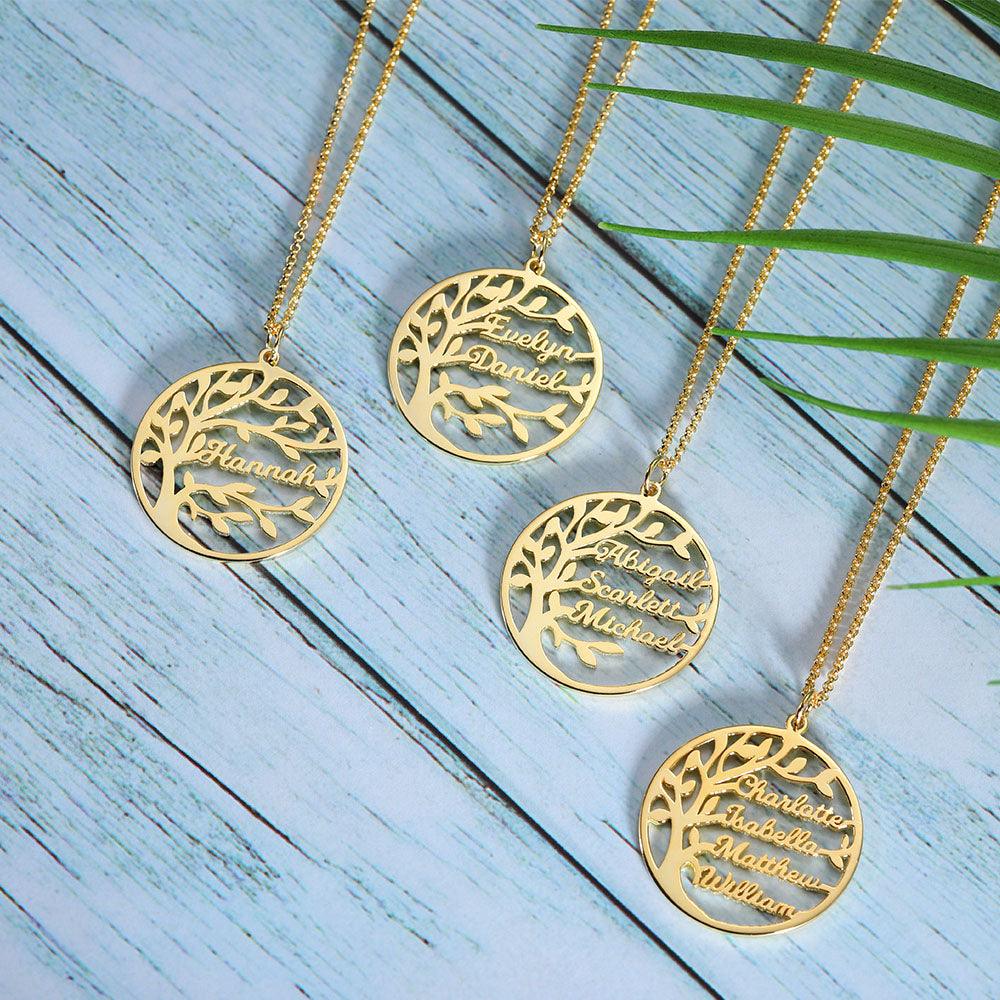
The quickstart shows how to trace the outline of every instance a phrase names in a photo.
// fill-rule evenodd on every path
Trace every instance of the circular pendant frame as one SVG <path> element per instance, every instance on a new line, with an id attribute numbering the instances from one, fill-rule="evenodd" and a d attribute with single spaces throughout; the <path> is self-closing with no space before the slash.
<path id="1" fill-rule="evenodd" d="M 260 358 L 256 361 L 214 365 L 190 373 L 165 389 L 151 404 L 137 427 L 131 454 L 131 478 L 138 499 L 149 518 L 171 540 L 197 554 L 226 561 L 256 561 L 284 553 L 312 536 L 333 512 L 343 492 L 348 470 L 348 452 L 343 429 L 333 409 L 317 391 L 297 376 Z M 245 549 L 212 547 L 210 542 L 230 538 L 233 526 L 238 526 Z M 243 446 L 260 448 L 265 460 L 251 459 L 238 453 Z M 192 530 L 197 524 L 206 528 L 204 541 Z M 265 414 L 263 422 L 246 418 L 252 414 Z"/>
<path id="2" fill-rule="evenodd" d="M 509 633 L 522 652 L 537 668 L 561 684 L 593 694 L 624 694 L 648 688 L 671 677 L 689 664 L 703 647 L 713 627 L 719 603 L 719 588 L 715 567 L 705 543 L 686 520 L 653 497 L 621 492 L 594 492 L 573 497 L 542 512 L 517 537 L 507 557 L 501 576 L 501 610 Z M 618 656 L 628 655 L 628 641 L 639 643 L 633 648 L 650 657 L 649 671 L 612 684 L 596 680 Z M 580 673 L 593 671 L 594 680 L 572 674 L 552 659 L 558 650 L 572 650 L 572 663 L 581 662 Z M 612 569 L 632 581 L 624 586 L 596 585 Z M 574 607 L 564 605 L 560 595 L 575 592 L 582 596 Z M 519 590 L 528 592 L 527 610 L 518 606 Z M 589 576 L 578 577 L 581 567 L 592 567 Z M 668 662 L 662 664 L 650 651 L 664 654 Z M 698 599 L 707 590 L 707 600 Z"/>
<path id="3" fill-rule="evenodd" d="M 705 733 L 678 748 L 658 769 L 644 795 L 639 818 L 639 837 L 643 857 L 655 881 L 668 898 L 688 915 L 713 928 L 733 933 L 758 935 L 791 929 L 817 917 L 839 897 L 855 872 L 861 852 L 863 829 L 859 802 L 850 781 L 829 755 L 791 727 L 731 726 Z M 740 923 L 721 914 L 728 905 L 753 914 L 757 922 Z M 795 906 L 819 898 L 815 906 Z"/>
<path id="4" fill-rule="evenodd" d="M 397 327 L 388 353 L 388 378 L 394 400 L 412 427 L 431 443 L 452 455 L 483 463 L 512 463 L 539 457 L 564 443 L 581 427 L 594 407 L 603 376 L 603 357 L 595 328 L 574 298 L 543 275 L 528 268 L 483 268 L 447 277 L 421 294 L 404 313 Z M 468 445 L 485 439 L 491 445 L 478 451 Z"/>

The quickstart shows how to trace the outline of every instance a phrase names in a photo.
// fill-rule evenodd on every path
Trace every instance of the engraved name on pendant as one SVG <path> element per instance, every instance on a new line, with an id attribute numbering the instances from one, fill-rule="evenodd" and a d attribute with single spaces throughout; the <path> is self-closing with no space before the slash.
<path id="1" fill-rule="evenodd" d="M 511 548 L 501 576 L 501 608 L 508 630 L 521 651 L 534 665 L 559 683 L 590 693 L 617 694 L 640 690 L 667 679 L 692 661 L 707 640 L 717 613 L 719 594 L 716 570 L 703 540 L 684 519 L 654 498 L 630 493 L 604 492 L 579 495 L 549 508 L 526 526 Z"/>
<path id="2" fill-rule="evenodd" d="M 394 399 L 411 425 L 427 440 L 451 454 L 480 462 L 501 463 L 520 461 L 542 455 L 563 443 L 579 429 L 593 408 L 602 378 L 601 348 L 593 325 L 573 298 L 549 280 L 529 269 L 486 268 L 453 276 L 428 289 L 407 310 L 396 329 L 388 356 L 388 377 Z"/>
<path id="3" fill-rule="evenodd" d="M 703 734 L 676 750 L 656 772 L 644 796 L 639 819 L 640 844 L 647 866 L 661 890 L 687 914 L 716 929 L 743 934 L 761 934 L 790 929 L 811 920 L 828 908 L 847 886 L 858 863 L 862 841 L 862 822 L 857 797 L 845 774 L 825 752 L 790 727 L 733 726 Z"/>
<path id="4" fill-rule="evenodd" d="M 217 365 L 195 371 L 172 384 L 154 400 L 139 424 L 132 448 L 131 473 L 136 495 L 150 519 L 166 536 L 194 553 L 224 560 L 259 560 L 284 552 L 312 536 L 330 515 L 341 497 L 347 474 L 347 450 L 343 429 L 332 407 L 309 384 L 284 369 L 261 360 Z"/>

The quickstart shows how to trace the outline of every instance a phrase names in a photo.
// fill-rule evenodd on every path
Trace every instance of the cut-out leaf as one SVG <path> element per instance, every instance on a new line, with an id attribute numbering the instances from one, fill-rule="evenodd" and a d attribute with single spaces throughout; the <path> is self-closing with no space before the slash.
<path id="1" fill-rule="evenodd" d="M 574 579 L 578 564 L 576 561 L 569 561 L 562 569 L 559 575 L 560 580 L 564 582 L 568 582 Z"/>
<path id="2" fill-rule="evenodd" d="M 229 504 L 229 498 L 225 490 L 220 487 L 206 485 L 205 490 L 212 501 L 220 508 L 226 508 Z"/>
<path id="3" fill-rule="evenodd" d="M 230 534 L 230 527 L 227 521 L 224 517 L 210 515 L 210 522 L 213 529 L 220 535 L 228 537 Z"/>
<path id="4" fill-rule="evenodd" d="M 807 763 L 807 757 L 801 756 L 792 760 L 784 769 L 786 771 L 791 774 L 797 774 L 803 770 Z"/>

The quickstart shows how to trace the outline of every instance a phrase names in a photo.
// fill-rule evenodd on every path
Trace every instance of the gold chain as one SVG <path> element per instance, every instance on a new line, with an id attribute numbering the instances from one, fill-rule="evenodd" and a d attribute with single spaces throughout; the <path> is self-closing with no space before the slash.
<path id="1" fill-rule="evenodd" d="M 619 95 L 613 92 L 606 98 L 586 142 L 576 167 L 555 211 L 550 214 L 550 208 L 572 147 L 589 94 L 589 86 L 596 71 L 605 40 L 598 36 L 594 41 L 566 129 L 543 195 L 530 228 L 532 255 L 528 266 L 539 274 L 544 270 L 543 257 L 562 225 L 591 160 L 601 134 Z M 615 86 L 624 83 L 639 48 L 639 42 L 631 42 L 614 78 Z M 643 30 L 648 26 L 659 0 L 648 0 L 638 23 L 639 30 Z M 617 0 L 606 0 L 599 27 L 603 30 L 609 28 Z M 547 217 L 550 221 L 544 226 Z"/>
<path id="2" fill-rule="evenodd" d="M 739 244 L 734 250 L 710 311 L 665 435 L 656 454 L 647 471 L 642 490 L 647 495 L 657 494 L 668 475 L 677 465 L 693 436 L 737 346 L 737 338 L 728 338 L 675 447 L 671 450 L 693 394 L 719 319 L 738 272 L 746 250 L 745 246 Z M 781 226 L 786 229 L 794 225 L 835 145 L 835 137 L 827 136 L 817 154 Z M 792 131 L 791 127 L 785 126 L 781 131 L 743 228 L 748 231 L 753 228 L 759 216 Z M 745 328 L 780 255 L 779 248 L 772 248 L 761 266 L 734 327 L 739 330 Z M 868 51 L 874 55 L 880 50 L 898 14 L 903 0 L 892 0 Z M 835 0 L 830 5 L 818 38 L 819 43 L 827 42 L 840 2 Z M 840 107 L 841 112 L 850 111 L 865 81 L 854 79 Z M 802 103 L 815 71 L 810 67 L 803 75 L 793 102 Z"/>
<path id="3" fill-rule="evenodd" d="M 263 358 L 272 364 L 278 364 L 280 344 L 292 319 L 361 154 L 364 144 L 391 79 L 421 0 L 410 1 L 388 55 L 379 80 L 364 114 L 337 182 L 316 232 L 311 241 L 300 271 L 289 292 L 289 286 L 306 238 L 327 169 L 332 149 L 352 87 L 377 0 L 366 0 L 355 37 L 308 192 L 265 324 L 266 340 Z"/>
<path id="4" fill-rule="evenodd" d="M 834 656 L 822 686 L 817 691 L 817 683 L 830 658 L 831 651 L 874 536 L 913 434 L 911 430 L 903 429 L 879 488 L 874 505 L 862 532 L 837 602 L 823 636 L 816 656 L 803 688 L 800 705 L 792 717 L 795 727 L 804 728 L 809 712 L 827 700 L 842 670 L 867 614 L 947 442 L 946 436 L 937 438 L 896 523 Z M 950 334 L 970 279 L 966 276 L 960 276 L 937 335 L 943 339 Z M 973 241 L 974 245 L 982 245 L 1000 202 L 1000 181 L 995 181 Z M 960 386 L 948 415 L 951 419 L 959 416 L 981 371 L 973 367 Z M 938 366 L 937 362 L 931 361 L 926 366 L 909 412 L 916 415 L 922 408 Z M 995 340 L 1000 333 L 1000 309 L 994 316 L 985 336 L 985 340 Z"/>

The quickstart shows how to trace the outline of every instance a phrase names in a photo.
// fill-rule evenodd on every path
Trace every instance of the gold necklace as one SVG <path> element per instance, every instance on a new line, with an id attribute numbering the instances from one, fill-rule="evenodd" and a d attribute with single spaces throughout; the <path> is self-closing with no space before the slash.
<path id="1" fill-rule="evenodd" d="M 810 920 L 829 907 L 849 883 L 860 857 L 863 828 L 859 802 L 848 778 L 828 753 L 804 737 L 810 713 L 828 699 L 948 439 L 937 438 L 840 639 L 836 642 L 913 432 L 904 429 L 899 438 L 802 691 L 798 706 L 782 726 L 735 725 L 704 733 L 680 747 L 657 770 L 643 798 L 639 820 L 639 842 L 649 870 L 664 893 L 685 912 L 711 927 L 736 933 L 761 934 L 792 928 Z M 949 336 L 969 280 L 963 276 L 957 283 L 938 334 Z M 982 244 L 1000 200 L 1000 181 L 995 183 L 973 243 Z M 971 368 L 954 399 L 948 417 L 959 417 L 980 371 Z M 928 363 L 909 411 L 920 412 L 938 365 Z M 1000 336 L 1000 310 L 996 311 L 985 337 L 990 341 Z"/>
<path id="2" fill-rule="evenodd" d="M 694 354 L 665 436 L 637 492 L 612 491 L 581 494 L 552 506 L 529 523 L 512 545 L 501 575 L 501 610 L 509 633 L 526 658 L 551 678 L 574 689 L 597 694 L 619 694 L 637 691 L 662 682 L 687 666 L 705 645 L 715 621 L 719 602 L 718 575 L 704 540 L 684 517 L 659 501 L 663 484 L 689 443 L 735 349 L 735 339 L 727 342 L 673 451 L 672 447 L 688 408 L 719 319 L 743 259 L 745 247 L 735 247 Z M 785 126 L 779 133 L 743 227 L 748 230 L 756 224 L 793 130 Z M 829 136 L 820 148 L 784 220 L 785 229 L 794 225 L 836 142 Z M 743 329 L 760 297 L 781 251 L 772 250 L 759 270 L 735 326 Z M 895 19 L 902 0 L 893 0 L 868 51 L 878 52 Z M 817 39 L 822 44 L 828 40 L 841 0 L 831 0 Z M 806 98 L 815 71 L 804 70 L 793 100 L 797 104 Z M 863 82 L 855 80 L 841 105 L 842 112 L 852 108 Z M 575 595 L 573 604 L 562 601 L 565 593 Z"/>
<path id="3" fill-rule="evenodd" d="M 594 326 L 574 297 L 545 276 L 545 254 L 565 219 L 618 95 L 611 93 L 604 102 L 556 210 L 551 209 L 573 145 L 605 39 L 594 41 L 561 145 L 530 230 L 532 254 L 523 268 L 480 268 L 449 277 L 423 292 L 401 317 L 389 350 L 388 377 L 394 400 L 415 430 L 431 443 L 452 454 L 478 462 L 509 463 L 541 456 L 569 439 L 584 423 L 596 402 L 603 371 L 601 347 Z M 624 83 L 639 45 L 631 43 L 615 76 L 615 83 Z M 606 0 L 600 26 L 609 26 L 617 0 Z M 648 0 L 638 25 L 646 28 L 658 1 Z"/>
<path id="4" fill-rule="evenodd" d="M 311 183 L 265 324 L 265 344 L 256 361 L 213 365 L 193 372 L 166 388 L 152 403 L 139 424 L 132 448 L 131 473 L 136 495 L 151 520 L 167 536 L 190 551 L 223 560 L 257 560 L 283 553 L 313 535 L 332 513 L 343 493 L 349 456 L 343 429 L 331 405 L 307 382 L 279 366 L 279 348 L 305 289 L 390 81 L 421 0 L 412 0 L 407 8 L 340 175 L 293 284 L 292 279 L 304 245 L 377 2 L 366 0 Z"/>

